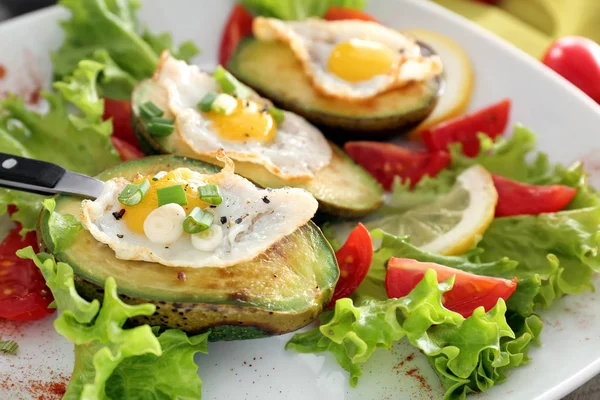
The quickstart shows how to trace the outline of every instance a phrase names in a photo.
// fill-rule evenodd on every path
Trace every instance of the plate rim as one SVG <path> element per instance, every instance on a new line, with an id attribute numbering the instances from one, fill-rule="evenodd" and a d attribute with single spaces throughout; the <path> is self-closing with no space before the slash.
<path id="1" fill-rule="evenodd" d="M 531 68 L 567 91 L 571 97 L 579 102 L 575 107 L 586 107 L 588 111 L 600 117 L 600 106 L 574 85 L 554 71 L 547 67 L 541 62 L 505 40 L 468 19 L 447 9 L 433 1 L 411 0 L 393 0 L 400 3 L 409 3 L 413 7 L 420 9 L 425 13 L 435 14 L 449 21 L 454 25 L 460 26 L 500 48 L 513 58 Z M 579 388 L 600 373 L 600 354 L 594 361 L 583 367 L 579 371 L 564 379 L 536 395 L 535 400 L 558 400 Z M 59 5 L 53 5 L 14 17 L 4 21 L 0 22 L 0 34 L 7 30 L 16 29 L 20 25 L 42 21 L 49 19 L 59 22 L 68 14 L 64 8 Z"/>

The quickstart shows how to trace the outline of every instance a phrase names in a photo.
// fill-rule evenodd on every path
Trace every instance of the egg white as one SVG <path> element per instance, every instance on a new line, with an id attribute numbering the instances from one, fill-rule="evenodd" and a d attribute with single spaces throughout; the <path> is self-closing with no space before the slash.
<path id="1" fill-rule="evenodd" d="M 321 132 L 301 117 L 293 113 L 285 112 L 285 121 L 277 127 L 275 139 L 269 143 L 255 140 L 235 141 L 224 139 L 211 128 L 212 122 L 203 117 L 196 106 L 207 93 L 221 91 L 213 77 L 196 66 L 177 60 L 165 52 L 162 56 L 159 66 L 153 78 L 158 85 L 165 89 L 169 110 L 176 120 L 176 134 L 198 155 L 213 157 L 220 148 L 224 149 L 228 156 L 237 161 L 244 161 L 262 165 L 270 172 L 285 180 L 312 179 L 315 173 L 329 164 L 332 156 L 331 148 Z M 256 97 L 252 99 L 265 103 L 262 99 Z"/>
<path id="2" fill-rule="evenodd" d="M 81 208 L 81 219 L 84 225 L 96 240 L 107 245 L 113 250 L 117 259 L 154 262 L 170 267 L 200 268 L 205 267 L 227 267 L 251 260 L 258 256 L 284 237 L 292 233 L 311 219 L 317 210 L 318 203 L 307 191 L 295 188 L 269 189 L 260 189 L 244 178 L 234 174 L 231 166 L 227 166 L 216 175 L 207 175 L 194 172 L 188 182 L 193 187 L 206 183 L 214 183 L 218 185 L 223 201 L 220 205 L 208 210 L 214 213 L 214 224 L 218 224 L 223 232 L 223 238 L 220 244 L 214 251 L 207 252 L 194 249 L 191 235 L 185 233 L 175 242 L 168 245 L 153 243 L 144 235 L 131 231 L 123 219 L 117 220 L 112 213 L 122 209 L 118 196 L 129 181 L 121 177 L 112 179 L 106 182 L 102 193 L 95 201 L 83 200 Z"/>
<path id="3" fill-rule="evenodd" d="M 366 100 L 391 89 L 402 87 L 413 81 L 423 81 L 441 74 L 443 68 L 439 57 L 435 56 L 424 57 L 415 40 L 400 33 L 375 22 L 354 20 L 329 21 L 313 18 L 302 21 L 283 21 L 271 18 L 257 17 L 253 23 L 253 33 L 257 39 L 268 41 L 282 41 L 289 45 L 292 51 L 302 64 L 305 72 L 312 81 L 316 90 L 328 96 L 346 100 Z M 385 74 L 378 75 L 368 80 L 353 82 L 346 81 L 328 71 L 328 61 L 336 45 L 353 39 L 359 39 L 378 43 L 394 50 L 397 54 L 393 67 Z"/>

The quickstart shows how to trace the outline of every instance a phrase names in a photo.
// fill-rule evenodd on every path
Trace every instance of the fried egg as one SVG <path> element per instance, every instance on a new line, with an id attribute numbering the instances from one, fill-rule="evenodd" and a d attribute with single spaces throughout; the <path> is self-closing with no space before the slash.
<path id="1" fill-rule="evenodd" d="M 312 18 L 307 20 L 290 22 L 270 18 L 256 17 L 253 23 L 253 33 L 257 39 L 268 41 L 278 40 L 287 44 L 301 63 L 306 74 L 311 80 L 315 89 L 325 95 L 350 101 L 370 99 L 386 91 L 404 86 L 413 81 L 423 81 L 441 74 L 442 64 L 438 56 L 423 56 L 417 43 L 412 39 L 396 31 L 374 22 L 353 20 L 329 21 Z"/>
<path id="2" fill-rule="evenodd" d="M 227 115 L 213 111 L 207 112 L 200 111 L 197 105 L 208 93 L 220 93 L 221 89 L 213 77 L 197 67 L 175 59 L 165 52 L 162 56 L 159 66 L 153 78 L 167 93 L 167 104 L 169 111 L 175 118 L 176 134 L 195 153 L 201 156 L 214 157 L 218 149 L 224 149 L 228 156 L 237 161 L 244 161 L 262 165 L 270 172 L 285 180 L 312 179 L 315 173 L 329 164 L 332 156 L 331 148 L 321 132 L 301 117 L 291 112 L 284 112 L 284 121 L 279 125 L 266 109 L 269 102 L 256 95 L 243 99 L 237 99 L 237 105 L 232 113 Z"/>
<path id="3" fill-rule="evenodd" d="M 138 183 L 148 179 L 150 186 L 140 203 L 129 207 L 120 203 L 119 196 L 130 182 L 122 177 L 114 178 L 106 182 L 102 193 L 95 201 L 83 200 L 81 210 L 81 221 L 96 240 L 109 246 L 119 259 L 153 262 L 170 267 L 200 268 L 205 267 L 228 267 L 257 257 L 278 241 L 309 221 L 317 211 L 318 202 L 307 192 L 298 188 L 260 189 L 246 179 L 234 174 L 232 161 L 219 154 L 219 160 L 227 165 L 217 174 L 203 174 L 184 168 L 167 171 L 155 180 L 150 177 L 139 176 L 133 183 Z M 200 233 L 190 234 L 183 231 L 183 224 L 187 215 L 197 207 L 214 215 L 210 228 Z M 159 189 L 180 184 L 185 190 L 186 205 L 172 203 L 159 206 L 157 193 Z M 199 198 L 198 188 L 208 184 L 217 184 L 222 200 L 219 205 L 210 205 Z"/>

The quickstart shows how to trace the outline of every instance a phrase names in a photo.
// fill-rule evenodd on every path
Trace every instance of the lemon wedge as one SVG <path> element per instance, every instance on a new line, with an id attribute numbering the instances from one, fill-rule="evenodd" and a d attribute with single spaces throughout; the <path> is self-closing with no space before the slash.
<path id="1" fill-rule="evenodd" d="M 431 47 L 440 57 L 444 67 L 444 72 L 445 86 L 444 91 L 432 113 L 418 126 L 409 134 L 409 138 L 414 139 L 419 139 L 418 132 L 434 125 L 440 122 L 463 114 L 466 110 L 470 102 L 474 84 L 474 73 L 472 64 L 466 52 L 456 43 L 450 39 L 436 33 L 426 30 L 416 29 L 402 32 L 413 37 Z"/>
<path id="2" fill-rule="evenodd" d="M 464 253 L 474 246 L 493 220 L 498 197 L 491 175 L 485 168 L 475 165 L 466 170 L 458 176 L 456 183 L 448 194 L 436 201 L 412 209 L 401 215 L 391 215 L 367 224 L 369 229 L 379 228 L 391 234 L 398 236 L 410 235 L 411 244 L 430 252 L 445 255 L 458 255 Z"/>

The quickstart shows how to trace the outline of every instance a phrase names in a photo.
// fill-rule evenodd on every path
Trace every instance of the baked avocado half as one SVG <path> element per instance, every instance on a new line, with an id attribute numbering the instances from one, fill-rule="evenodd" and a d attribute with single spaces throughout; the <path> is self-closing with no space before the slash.
<path id="1" fill-rule="evenodd" d="M 279 188 L 288 186 L 302 188 L 311 193 L 319 203 L 319 211 L 342 217 L 360 217 L 370 214 L 383 204 L 384 198 L 384 191 L 380 184 L 360 166 L 353 161 L 336 144 L 330 143 L 332 150 L 332 158 L 330 164 L 318 171 L 313 179 L 306 181 L 292 181 L 284 180 L 270 172 L 263 166 L 255 163 L 236 161 L 235 168 L 236 173 L 263 187 Z M 146 154 L 172 154 L 194 158 L 213 164 L 218 165 L 219 161 L 215 158 L 200 155 L 192 151 L 186 143 L 175 133 L 165 137 L 153 137 L 148 131 L 147 126 L 140 114 L 140 106 L 150 100 L 165 111 L 165 117 L 172 118 L 167 109 L 165 91 L 151 80 L 145 80 L 138 84 L 132 95 L 132 122 L 139 141 Z"/>
<path id="2" fill-rule="evenodd" d="M 442 91 L 443 81 L 437 78 L 420 83 L 413 83 L 402 88 L 389 91 L 370 100 L 358 102 L 349 102 L 321 95 L 314 88 L 298 60 L 287 44 L 277 41 L 261 41 L 250 36 L 241 41 L 227 65 L 228 70 L 237 78 L 282 108 L 297 113 L 341 141 L 361 139 L 365 140 L 384 139 L 410 129 L 423 120 L 432 112 Z"/>
<path id="3" fill-rule="evenodd" d="M 151 303 L 157 306 L 153 316 L 133 318 L 133 323 L 181 329 L 188 332 L 211 331 L 210 340 L 233 340 L 263 337 L 295 331 L 314 320 L 330 302 L 339 273 L 335 254 L 317 226 L 310 221 L 279 241 L 262 254 L 250 261 L 223 268 L 176 268 L 148 262 L 119 260 L 108 246 L 99 242 L 86 230 L 80 231 L 70 246 L 63 252 L 56 253 L 49 231 L 49 213 L 45 210 L 40 217 L 38 240 L 45 251 L 53 253 L 58 260 L 70 264 L 74 271 L 77 290 L 86 299 L 102 299 L 105 280 L 111 276 L 116 280 L 119 296 L 128 304 Z M 120 176 L 132 181 L 138 174 L 151 176 L 158 172 L 183 167 L 206 174 L 219 172 L 218 167 L 196 160 L 173 156 L 156 156 L 131 161 L 101 173 L 97 178 L 105 180 Z M 55 212 L 80 216 L 81 198 L 60 194 L 56 199 Z"/>

